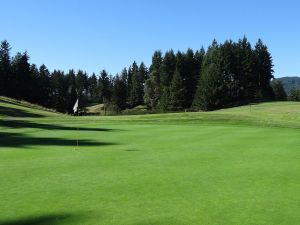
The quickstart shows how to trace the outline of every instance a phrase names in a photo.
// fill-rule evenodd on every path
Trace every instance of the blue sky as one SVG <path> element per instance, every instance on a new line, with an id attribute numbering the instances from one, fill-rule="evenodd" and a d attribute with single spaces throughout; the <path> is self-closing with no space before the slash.
<path id="1" fill-rule="evenodd" d="M 246 1 L 229 0 L 223 1 L 217 0 L 213 1 L 189 0 L 180 1 L 170 0 L 127 0 L 80 0 L 0 0 L 0 40 L 7 39 L 13 47 L 12 53 L 27 50 L 31 58 L 31 62 L 40 65 L 44 63 L 50 70 L 57 69 L 67 70 L 71 68 L 85 70 L 89 73 L 97 73 L 103 68 L 114 74 L 131 64 L 135 60 L 139 62 L 144 61 L 146 65 L 150 65 L 152 53 L 158 49 L 164 51 L 171 49 L 184 51 L 188 48 L 199 49 L 202 45 L 206 48 L 215 37 L 220 43 L 227 39 L 237 40 L 245 34 L 253 45 L 259 37 L 268 45 L 274 61 L 275 76 L 300 76 L 300 1 L 295 0 L 275 1 L 260 0 Z"/>

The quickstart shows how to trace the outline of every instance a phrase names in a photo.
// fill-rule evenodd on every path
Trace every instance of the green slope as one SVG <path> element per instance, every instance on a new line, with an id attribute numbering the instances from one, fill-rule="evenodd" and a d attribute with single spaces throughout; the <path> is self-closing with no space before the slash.
<path id="1" fill-rule="evenodd" d="M 300 131 L 299 126 L 300 104 L 286 102 L 268 103 L 222 110 L 211 112 L 163 114 L 136 116 L 94 117 L 72 117 L 21 105 L 0 102 L 0 175 L 0 225 L 58 225 L 62 224 L 77 225 L 192 225 L 196 224 L 215 225 L 264 225 L 300 225 Z M 76 137 L 79 137 L 79 148 L 76 147 Z M 26 114 L 12 114 L 20 110 Z"/>
<path id="2" fill-rule="evenodd" d="M 35 118 L 48 117 L 60 115 L 58 113 L 53 110 L 47 109 L 37 105 L 31 104 L 27 102 L 23 101 L 19 101 L 14 99 L 1 96 L 0 97 L 0 118 L 7 117 L 32 118 L 30 117 Z"/>

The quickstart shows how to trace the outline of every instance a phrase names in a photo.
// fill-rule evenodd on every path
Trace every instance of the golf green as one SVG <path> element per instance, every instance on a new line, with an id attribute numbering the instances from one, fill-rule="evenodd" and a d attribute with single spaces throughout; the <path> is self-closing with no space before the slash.
<path id="1" fill-rule="evenodd" d="M 101 117 L 74 117 L 58 114 L 3 101 L 0 105 L 0 225 L 58 225 L 62 224 L 87 225 L 203 225 L 295 225 L 300 223 L 300 105 L 295 103 L 266 103 L 253 106 L 247 106 L 207 113 L 190 113 L 135 116 Z"/>

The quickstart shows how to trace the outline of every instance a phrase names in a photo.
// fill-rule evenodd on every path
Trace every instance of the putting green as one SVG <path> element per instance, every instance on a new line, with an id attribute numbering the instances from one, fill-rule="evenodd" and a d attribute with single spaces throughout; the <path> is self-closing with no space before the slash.
<path id="1" fill-rule="evenodd" d="M 155 115 L 114 117 L 84 117 L 76 118 L 2 101 L 0 105 L 0 225 L 54 225 L 58 224 L 109 225 L 189 225 L 197 224 L 212 225 L 271 225 L 295 225 L 300 223 L 300 105 L 296 103 L 267 103 L 251 106 L 247 106 L 206 113 L 190 113 Z M 79 148 L 75 147 L 77 135 L 79 139 Z"/>

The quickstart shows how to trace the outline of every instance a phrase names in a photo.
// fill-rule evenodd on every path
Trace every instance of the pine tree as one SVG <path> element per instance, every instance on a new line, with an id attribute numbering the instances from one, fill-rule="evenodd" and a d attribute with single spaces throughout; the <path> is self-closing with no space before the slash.
<path id="1" fill-rule="evenodd" d="M 13 73 L 12 77 L 11 84 L 15 84 L 10 87 L 10 96 L 14 97 L 18 99 L 23 99 L 29 101 L 30 101 L 29 96 L 32 91 L 32 84 L 30 66 L 29 61 L 29 57 L 26 51 L 23 53 L 17 53 L 15 57 L 13 58 L 12 63 L 12 69 Z"/>
<path id="2" fill-rule="evenodd" d="M 184 103 L 184 107 L 186 108 L 190 108 L 195 94 L 197 82 L 199 71 L 197 71 L 197 67 L 196 62 L 194 57 L 194 53 L 192 49 L 188 49 L 186 53 L 185 55 L 184 53 L 184 70 L 180 72 L 183 80 L 183 84 L 185 89 L 184 97 L 185 95 Z"/>
<path id="3" fill-rule="evenodd" d="M 121 75 L 121 77 L 118 75 L 117 75 L 114 80 L 112 96 L 112 104 L 116 106 L 118 110 L 122 110 L 125 109 L 126 105 L 126 98 L 127 86 L 125 77 Z"/>
<path id="4" fill-rule="evenodd" d="M 174 111 L 182 110 L 184 106 L 185 100 L 185 91 L 181 75 L 178 70 L 176 70 L 173 76 L 173 78 L 170 87 L 170 95 L 169 99 L 171 110 L 176 110 Z"/>
<path id="5" fill-rule="evenodd" d="M 159 76 L 159 72 L 155 70 L 153 70 L 150 75 L 149 79 L 147 80 L 146 80 L 144 92 L 144 100 L 146 105 L 152 109 L 152 110 L 156 108 L 161 97 L 161 89 Z"/>
<path id="6" fill-rule="evenodd" d="M 99 101 L 99 97 L 97 85 L 97 78 L 95 74 L 93 73 L 88 79 L 88 96 L 89 102 L 94 103 L 98 102 Z"/>
<path id="7" fill-rule="evenodd" d="M 136 86 L 138 82 L 138 77 L 137 79 L 138 73 L 138 66 L 136 62 L 134 61 L 132 65 L 129 67 L 128 74 L 128 90 L 127 95 L 128 93 L 127 99 L 130 104 L 133 103 L 133 102 L 136 97 L 137 96 L 132 96 L 133 93 L 134 95 L 137 87 Z M 135 83 L 134 85 L 133 83 L 133 79 Z"/>
<path id="8" fill-rule="evenodd" d="M 271 82 L 272 91 L 273 89 L 274 100 L 280 101 L 284 101 L 287 100 L 287 95 L 281 82 L 282 81 L 279 81 L 275 79 Z"/>
<path id="9" fill-rule="evenodd" d="M 0 51 L 0 95 L 9 95 L 11 86 L 13 85 L 10 79 L 11 79 L 11 73 L 12 73 L 11 69 L 11 65 L 10 52 L 11 48 L 9 44 L 6 40 L 5 40 L 1 42 Z"/>
<path id="10" fill-rule="evenodd" d="M 271 54 L 270 54 L 266 45 L 265 46 L 260 38 L 255 46 L 254 54 L 255 58 L 255 71 L 257 83 L 257 92 L 256 96 L 260 98 L 270 98 L 272 90 L 270 86 L 270 81 L 273 77 L 273 66 Z"/>
<path id="11" fill-rule="evenodd" d="M 157 71 L 155 72 L 160 73 L 162 62 L 162 52 L 160 51 L 155 51 L 152 57 L 152 63 L 149 69 L 150 75 L 153 71 Z"/>
<path id="12" fill-rule="evenodd" d="M 300 90 L 295 88 L 294 86 L 289 92 L 288 95 L 288 100 L 291 101 L 300 101 Z"/>
<path id="13" fill-rule="evenodd" d="M 108 103 L 110 100 L 112 93 L 110 79 L 107 72 L 104 70 L 103 69 L 100 73 L 99 81 L 98 82 L 99 88 L 100 102 L 103 103 Z"/>
<path id="14" fill-rule="evenodd" d="M 65 76 L 63 72 L 59 70 L 54 70 L 51 76 L 50 83 L 51 81 L 51 104 L 56 110 L 60 112 L 64 112 L 64 113 L 68 111 L 68 89 L 69 85 Z"/>
<path id="15" fill-rule="evenodd" d="M 207 110 L 211 110 L 219 108 L 226 104 L 226 84 L 224 81 L 222 72 L 221 68 L 220 55 L 220 48 L 215 39 L 212 44 L 208 49 L 208 51 L 203 61 L 201 75 L 195 96 L 193 103 L 193 108 L 196 109 Z"/>
<path id="16" fill-rule="evenodd" d="M 50 86 L 50 73 L 46 66 L 44 64 L 42 65 L 41 65 L 39 69 L 38 88 L 40 95 L 39 93 L 39 98 L 38 103 L 46 107 L 51 107 L 50 102 L 51 87 Z"/>
<path id="17" fill-rule="evenodd" d="M 173 50 L 169 50 L 171 51 L 166 52 L 162 61 L 160 70 L 161 72 L 160 76 L 161 80 L 161 85 L 165 87 L 167 87 L 169 86 L 176 68 L 176 58 L 174 53 Z"/>

